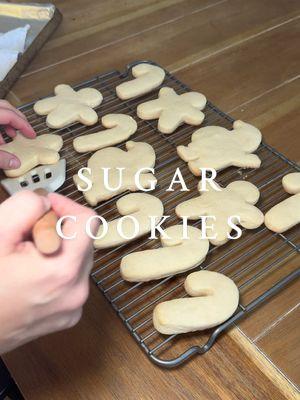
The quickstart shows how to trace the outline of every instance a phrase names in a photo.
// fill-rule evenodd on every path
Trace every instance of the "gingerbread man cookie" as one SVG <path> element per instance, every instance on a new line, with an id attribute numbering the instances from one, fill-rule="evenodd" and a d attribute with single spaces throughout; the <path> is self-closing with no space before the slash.
<path id="1" fill-rule="evenodd" d="M 218 272 L 202 270 L 190 274 L 186 279 L 184 285 L 185 291 L 192 297 L 175 299 L 158 304 L 153 311 L 153 323 L 156 330 L 163 334 L 176 334 L 208 329 L 218 325 L 222 323 L 232 316 L 238 307 L 239 299 L 239 290 L 233 281 L 226 276 Z"/>
<path id="2" fill-rule="evenodd" d="M 76 91 L 70 86 L 65 84 L 61 84 L 56 86 L 54 90 L 55 96 L 43 99 L 36 102 L 34 106 L 34 111 L 40 115 L 47 115 L 46 122 L 50 128 L 59 129 L 75 122 L 79 122 L 85 125 L 94 125 L 98 120 L 98 114 L 92 109 L 101 104 L 103 98 L 101 93 L 97 90 L 93 88 L 84 88 Z"/>
<path id="3" fill-rule="evenodd" d="M 282 184 L 286 192 L 294 195 L 279 203 L 270 209 L 265 215 L 265 225 L 271 230 L 278 233 L 282 233 L 296 225 L 300 222 L 300 172 L 291 173 L 284 176 L 282 180 Z"/>
<path id="4" fill-rule="evenodd" d="M 256 186 L 249 182 L 245 181 L 234 181 L 227 185 L 227 187 L 222 189 L 216 184 L 221 190 L 215 190 L 209 184 L 206 191 L 201 191 L 201 181 L 199 184 L 198 189 L 201 193 L 199 197 L 188 200 L 181 203 L 175 208 L 176 215 L 182 218 L 184 216 L 191 220 L 196 220 L 203 216 L 211 216 L 215 217 L 215 221 L 211 219 L 207 222 L 206 234 L 212 244 L 218 246 L 224 244 L 229 240 L 228 236 L 232 229 L 228 223 L 228 218 L 231 217 L 233 223 L 240 225 L 247 229 L 254 229 L 260 226 L 264 220 L 264 215 L 258 208 L 253 205 L 258 201 L 260 194 Z M 237 216 L 241 219 L 239 223 Z"/>
<path id="5" fill-rule="evenodd" d="M 7 177 L 18 177 L 23 175 L 27 172 L 39 165 L 54 164 L 60 159 L 59 152 L 64 142 L 60 136 L 52 134 L 47 134 L 41 135 L 33 139 L 29 139 L 18 133 L 15 138 L 11 142 L 1 145 L 0 146 L 0 150 L 6 151 L 15 155 L 20 159 L 21 165 L 18 169 L 4 170 Z"/>
<path id="6" fill-rule="evenodd" d="M 213 168 L 216 170 L 220 170 L 230 166 L 246 168 L 260 168 L 261 162 L 258 156 L 251 153 L 256 150 L 261 142 L 261 132 L 253 126 L 244 122 L 238 120 L 233 123 L 233 130 L 230 131 L 225 128 L 216 126 L 209 126 L 201 128 L 193 133 L 192 140 L 187 147 L 182 145 L 177 147 L 177 152 L 180 158 L 187 162 L 190 170 L 195 176 L 201 176 L 201 168 Z"/>
<path id="7" fill-rule="evenodd" d="M 116 203 L 117 211 L 123 216 L 130 216 L 130 218 L 126 218 L 121 222 L 121 217 L 108 222 L 108 227 L 106 235 L 102 224 L 100 227 L 97 234 L 101 238 L 94 240 L 94 247 L 102 249 L 120 245 L 121 244 L 129 242 L 147 234 L 151 229 L 151 221 L 149 216 L 153 216 L 156 224 L 160 221 L 163 215 L 164 209 L 163 205 L 160 199 L 152 195 L 145 193 L 131 193 L 120 198 Z M 122 232 L 124 237 L 122 237 L 118 231 L 118 227 Z M 138 229 L 135 234 L 135 223 Z M 134 224 L 132 217 L 136 221 Z"/>
<path id="8" fill-rule="evenodd" d="M 147 143 L 141 142 L 129 141 L 125 144 L 127 151 L 114 147 L 109 147 L 98 151 L 92 155 L 88 162 L 87 167 L 91 169 L 91 175 L 86 171 L 82 174 L 87 178 L 92 181 L 92 188 L 83 192 L 85 199 L 90 205 L 95 206 L 100 202 L 111 198 L 128 190 L 134 192 L 143 189 L 148 189 L 156 185 L 156 179 L 153 174 L 142 170 L 137 180 L 136 175 L 142 168 L 153 168 L 155 164 L 155 153 L 153 147 Z M 73 178 L 75 183 L 79 189 L 84 190 L 88 187 L 76 174 Z M 107 173 L 108 179 L 107 185 L 104 178 L 104 168 L 109 168 Z M 117 169 L 122 167 L 122 171 Z M 138 182 L 141 187 L 138 187 Z"/>
<path id="9" fill-rule="evenodd" d="M 75 138 L 73 142 L 73 146 L 76 151 L 80 153 L 99 150 L 100 149 L 117 144 L 127 139 L 136 132 L 137 128 L 137 123 L 131 116 L 123 114 L 108 114 L 103 116 L 101 121 L 106 130 L 97 132 L 90 134 L 85 135 Z"/>
<path id="10" fill-rule="evenodd" d="M 138 105 L 137 110 L 137 114 L 141 119 L 146 120 L 158 119 L 158 130 L 163 133 L 169 134 L 175 131 L 177 127 L 184 123 L 192 125 L 200 125 L 204 118 L 204 115 L 202 111 L 206 104 L 206 99 L 204 95 L 196 92 L 189 92 L 177 95 L 173 88 L 166 87 L 162 87 L 159 92 L 158 99 L 152 100 Z"/>
<path id="11" fill-rule="evenodd" d="M 142 63 L 137 65 L 132 68 L 132 74 L 135 79 L 125 82 L 121 84 L 116 87 L 116 93 L 120 99 L 125 100 L 140 96 L 149 92 L 153 90 L 159 86 L 163 81 L 165 77 L 165 73 L 163 69 L 157 66 L 146 63 Z"/>
<path id="12" fill-rule="evenodd" d="M 177 225 L 169 227 L 165 231 L 166 237 L 161 237 L 162 248 L 143 250 L 129 254 L 122 259 L 120 269 L 123 279 L 133 282 L 144 282 L 161 278 L 185 272 L 193 268 L 197 265 L 203 262 L 209 249 L 209 240 L 201 238 L 201 231 L 197 228 L 190 226 L 187 227 L 187 237 L 183 239 L 183 232 L 182 225 Z"/>

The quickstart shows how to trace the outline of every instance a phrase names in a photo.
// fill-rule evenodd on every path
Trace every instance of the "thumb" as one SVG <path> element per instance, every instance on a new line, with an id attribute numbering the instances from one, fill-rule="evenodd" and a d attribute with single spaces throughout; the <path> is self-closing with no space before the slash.
<path id="1" fill-rule="evenodd" d="M 10 197 L 0 205 L 0 219 L 1 223 L 0 228 L 0 254 L 8 254 L 14 249 L 16 245 L 22 242 L 31 232 L 34 225 L 50 208 L 50 202 L 47 197 L 40 196 L 30 191 L 24 190 Z"/>
<path id="2" fill-rule="evenodd" d="M 14 155 L 5 151 L 0 151 L 0 169 L 15 169 L 19 168 L 21 164 L 19 159 Z"/>

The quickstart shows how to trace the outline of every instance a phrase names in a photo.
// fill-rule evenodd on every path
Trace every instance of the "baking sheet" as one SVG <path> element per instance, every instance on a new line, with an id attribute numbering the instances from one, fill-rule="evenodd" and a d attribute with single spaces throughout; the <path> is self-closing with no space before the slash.
<path id="1" fill-rule="evenodd" d="M 58 26 L 62 17 L 57 8 L 52 4 L 48 3 L 44 4 L 32 3 L 11 3 L 0 1 L 0 32 L 3 33 L 16 28 L 25 26 L 26 24 L 30 24 L 30 29 L 27 35 L 24 54 L 20 54 L 18 61 L 8 74 L 3 81 L 0 82 L 0 98 L 4 97 L 7 93 L 9 89 L 18 78 L 32 59 L 48 38 Z"/>

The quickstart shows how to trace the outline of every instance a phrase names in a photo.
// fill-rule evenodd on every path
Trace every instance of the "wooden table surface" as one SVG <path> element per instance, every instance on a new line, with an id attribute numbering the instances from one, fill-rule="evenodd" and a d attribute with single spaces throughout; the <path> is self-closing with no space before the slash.
<path id="1" fill-rule="evenodd" d="M 63 82 L 73 84 L 112 69 L 123 69 L 126 64 L 138 59 L 150 59 L 160 63 L 195 90 L 199 90 L 222 109 L 233 116 L 254 124 L 262 130 L 265 141 L 296 162 L 300 162 L 299 63 L 300 0 L 127 0 L 56 0 L 56 4 L 65 17 L 62 24 L 15 85 L 7 97 L 13 104 L 19 105 L 51 92 L 55 84 Z M 252 315 L 251 319 L 245 321 L 222 337 L 209 352 L 174 370 L 163 370 L 150 363 L 100 293 L 92 285 L 91 294 L 81 322 L 74 329 L 42 338 L 6 355 L 4 359 L 26 398 L 31 400 L 90 399 L 108 400 L 113 399 L 200 399 L 275 400 L 300 398 L 296 388 L 300 384 L 299 301 L 300 282 L 295 282 Z"/>

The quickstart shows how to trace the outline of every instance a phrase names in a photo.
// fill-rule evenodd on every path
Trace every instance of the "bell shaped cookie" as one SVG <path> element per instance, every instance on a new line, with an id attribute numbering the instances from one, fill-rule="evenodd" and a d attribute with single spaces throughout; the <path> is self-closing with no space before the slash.
<path id="1" fill-rule="evenodd" d="M 196 220 L 203 216 L 215 217 L 215 221 L 211 218 L 207 220 L 207 225 L 206 234 L 212 244 L 218 246 L 226 243 L 229 239 L 229 235 L 232 229 L 228 222 L 229 216 L 232 222 L 247 229 L 254 229 L 260 226 L 264 220 L 264 215 L 258 208 L 253 205 L 258 201 L 260 194 L 256 186 L 249 182 L 245 181 L 235 181 L 228 184 L 226 188 L 222 188 L 215 183 L 217 190 L 209 185 L 207 187 L 207 191 L 200 191 L 201 181 L 199 185 L 200 196 L 183 202 L 178 205 L 175 210 L 178 217 L 186 217 L 191 220 Z"/>
<path id="2" fill-rule="evenodd" d="M 126 146 L 127 152 L 117 147 L 109 147 L 99 150 L 92 155 L 88 161 L 87 167 L 90 168 L 91 173 L 85 170 L 83 174 L 84 180 L 78 175 L 74 175 L 73 179 L 79 190 L 83 190 L 84 197 L 90 205 L 95 206 L 100 202 L 111 198 L 128 190 L 132 192 L 144 189 L 148 189 L 155 186 L 156 182 L 154 175 L 146 170 L 141 170 L 144 168 L 153 168 L 155 164 L 155 152 L 152 146 L 143 142 L 127 141 Z M 92 183 L 92 187 L 89 190 L 85 181 L 86 177 Z M 137 173 L 140 173 L 137 179 Z"/>
<path id="3" fill-rule="evenodd" d="M 56 86 L 54 90 L 55 96 L 43 99 L 36 102 L 33 108 L 38 115 L 47 115 L 46 122 L 49 127 L 56 129 L 62 128 L 76 122 L 79 122 L 85 125 L 94 125 L 98 120 L 98 114 L 92 109 L 101 104 L 103 98 L 101 93 L 94 88 L 84 88 L 76 91 L 70 86 L 65 84 L 61 84 Z"/>
<path id="4" fill-rule="evenodd" d="M 265 215 L 265 225 L 271 230 L 277 233 L 282 233 L 286 231 L 299 223 L 300 223 L 300 172 L 294 172 L 287 175 L 283 177 L 282 184 L 286 192 L 293 195 L 284 200 L 271 208 Z"/>
<path id="5" fill-rule="evenodd" d="M 233 124 L 233 130 L 230 131 L 225 128 L 217 126 L 209 126 L 201 128 L 194 132 L 192 136 L 191 141 L 187 146 L 177 146 L 177 152 L 180 158 L 187 162 L 190 170 L 195 176 L 201 176 L 201 168 L 212 168 L 216 170 L 221 170 L 228 167 L 233 166 L 245 168 L 260 168 L 261 162 L 258 156 L 252 153 L 259 147 L 262 138 L 261 133 L 258 129 L 251 125 L 237 119 Z"/>
<path id="6" fill-rule="evenodd" d="M 169 134 L 175 131 L 177 127 L 184 123 L 192 125 L 200 125 L 204 118 L 204 113 L 200 110 L 203 110 L 206 104 L 206 99 L 203 94 L 195 92 L 189 92 L 178 95 L 172 88 L 166 87 L 162 87 L 159 92 L 158 99 L 152 100 L 138 105 L 137 110 L 137 114 L 141 119 L 146 120 L 158 119 L 158 130 L 163 133 Z"/>
<path id="7" fill-rule="evenodd" d="M 39 165 L 55 164 L 60 159 L 59 152 L 63 145 L 63 140 L 60 135 L 48 134 L 41 135 L 31 139 L 27 138 L 18 133 L 15 138 L 11 142 L 1 145 L 0 146 L 0 150 L 8 152 L 13 154 L 19 158 L 21 163 L 20 167 L 16 169 L 4 170 L 7 177 L 18 177 L 23 175 L 32 169 Z"/>

